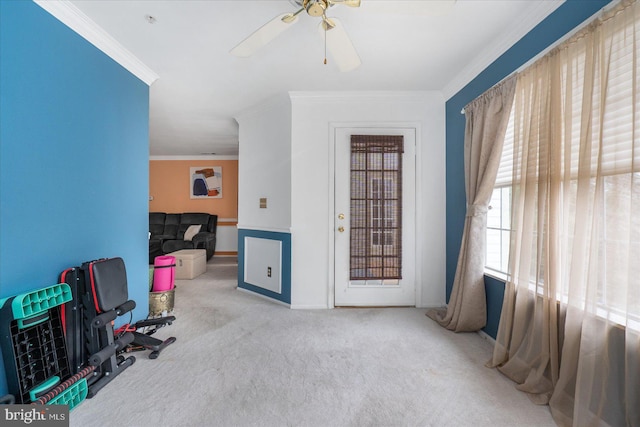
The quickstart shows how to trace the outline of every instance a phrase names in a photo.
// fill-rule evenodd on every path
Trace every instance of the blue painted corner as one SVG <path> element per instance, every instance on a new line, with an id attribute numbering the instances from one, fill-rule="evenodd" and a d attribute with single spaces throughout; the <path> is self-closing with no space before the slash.
<path id="1" fill-rule="evenodd" d="M 238 285 L 239 287 L 291 305 L 291 234 L 287 233 L 256 230 L 238 229 Z M 245 261 L 245 237 L 252 237 L 264 239 L 276 240 L 282 242 L 282 278 L 281 276 L 282 284 L 281 293 L 277 293 L 248 283 L 244 281 Z"/>

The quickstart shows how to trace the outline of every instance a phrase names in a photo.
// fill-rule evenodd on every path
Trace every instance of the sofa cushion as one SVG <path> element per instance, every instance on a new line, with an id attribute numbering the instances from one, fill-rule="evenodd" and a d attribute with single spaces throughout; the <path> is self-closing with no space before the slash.
<path id="1" fill-rule="evenodd" d="M 166 236 L 171 236 L 172 240 L 178 238 L 182 239 L 182 237 L 178 237 L 179 230 L 181 218 L 181 214 L 167 214 L 166 217 L 164 229 L 162 234 Z"/>
<path id="2" fill-rule="evenodd" d="M 184 241 L 184 236 L 186 231 L 190 225 L 201 225 L 202 227 L 201 231 L 207 231 L 203 229 L 207 226 L 211 215 L 204 213 L 182 213 L 180 220 L 180 224 L 177 231 L 177 238 Z"/>
<path id="3" fill-rule="evenodd" d="M 149 212 L 149 231 L 152 237 L 154 236 L 163 234 L 165 224 L 166 214 L 158 212 Z"/>
<path id="4" fill-rule="evenodd" d="M 203 225 L 207 224 L 211 215 L 206 213 L 183 213 L 180 220 L 181 224 L 196 225 L 198 224 Z"/>

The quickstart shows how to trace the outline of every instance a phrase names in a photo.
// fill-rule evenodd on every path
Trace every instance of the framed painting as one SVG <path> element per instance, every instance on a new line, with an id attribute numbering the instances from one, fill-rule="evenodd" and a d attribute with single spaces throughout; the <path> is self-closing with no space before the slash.
<path id="1" fill-rule="evenodd" d="M 222 167 L 216 166 L 217 167 L 190 167 L 190 199 L 211 198 L 222 198 Z"/>

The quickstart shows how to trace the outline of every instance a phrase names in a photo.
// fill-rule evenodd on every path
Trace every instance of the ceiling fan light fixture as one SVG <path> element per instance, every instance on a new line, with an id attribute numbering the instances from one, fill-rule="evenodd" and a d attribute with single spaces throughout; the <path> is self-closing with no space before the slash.
<path id="1" fill-rule="evenodd" d="M 325 17 L 323 17 L 322 28 L 326 31 L 328 31 L 334 28 L 335 28 L 336 24 L 330 19 Z"/>
<path id="2" fill-rule="evenodd" d="M 293 13 L 289 13 L 283 16 L 281 19 L 284 23 L 290 23 L 294 22 L 297 18 L 297 15 L 304 11 L 304 8 L 302 8 Z"/>
<path id="3" fill-rule="evenodd" d="M 305 0 L 304 7 L 309 15 L 314 17 L 318 17 L 323 16 L 327 8 L 327 4 L 326 0 Z"/>

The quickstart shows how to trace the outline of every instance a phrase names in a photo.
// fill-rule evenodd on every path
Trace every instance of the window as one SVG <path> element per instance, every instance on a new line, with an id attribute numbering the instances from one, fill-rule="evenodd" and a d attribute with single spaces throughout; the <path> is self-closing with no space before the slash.
<path id="1" fill-rule="evenodd" d="M 508 271 L 509 253 L 511 233 L 511 197 L 512 191 L 511 187 L 513 164 L 514 124 L 514 114 L 512 109 L 507 127 L 500 164 L 497 174 L 496 182 L 488 208 L 487 217 L 486 243 L 485 252 L 485 273 L 502 277 L 507 275 Z"/>
<path id="2" fill-rule="evenodd" d="M 385 178 L 384 181 L 380 178 L 373 178 L 371 184 L 371 195 L 370 202 L 372 206 L 371 211 L 371 220 L 372 226 L 371 231 L 372 245 L 377 246 L 390 246 L 394 245 L 397 228 L 396 201 L 393 196 L 393 191 L 396 186 L 393 178 Z"/>
<path id="3" fill-rule="evenodd" d="M 596 46 L 604 50 L 596 56 L 595 47 L 580 37 L 519 75 L 514 104 L 508 126 L 500 165 L 487 216 L 485 272 L 509 273 L 511 280 L 564 302 L 572 295 L 584 295 L 572 302 L 613 318 L 633 314 L 640 321 L 640 288 L 636 279 L 640 276 L 640 214 L 640 148 L 637 130 L 640 123 L 639 104 L 634 91 L 638 87 L 635 58 L 640 46 L 634 38 L 634 21 L 630 18 L 626 29 L 610 33 L 606 42 Z"/>
<path id="4" fill-rule="evenodd" d="M 508 262 L 510 237 L 510 221 L 511 187 L 496 187 L 493 191 L 487 214 L 486 249 L 486 258 L 485 267 L 491 273 L 496 273 L 507 274 Z"/>

